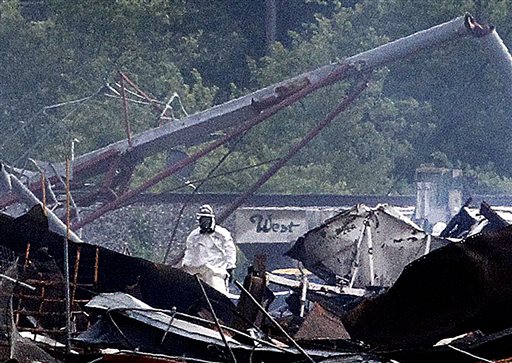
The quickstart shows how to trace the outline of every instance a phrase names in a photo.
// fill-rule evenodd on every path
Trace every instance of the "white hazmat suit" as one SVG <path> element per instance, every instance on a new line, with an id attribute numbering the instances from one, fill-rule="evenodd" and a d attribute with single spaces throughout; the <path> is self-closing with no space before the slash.
<path id="1" fill-rule="evenodd" d="M 229 274 L 228 270 L 234 269 L 236 265 L 236 248 L 232 236 L 228 230 L 218 225 L 215 225 L 213 211 L 210 206 L 206 205 L 201 207 L 198 218 L 206 216 L 212 219 L 211 227 L 206 231 L 200 228 L 194 229 L 189 235 L 186 241 L 186 245 L 185 254 L 182 261 L 182 269 L 191 274 L 198 274 L 201 279 L 222 293 L 228 295 L 228 282 Z"/>

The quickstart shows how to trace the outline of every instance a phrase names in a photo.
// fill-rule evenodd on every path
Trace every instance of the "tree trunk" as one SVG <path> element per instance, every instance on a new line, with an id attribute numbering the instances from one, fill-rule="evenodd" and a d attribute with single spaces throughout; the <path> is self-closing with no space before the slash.
<path id="1" fill-rule="evenodd" d="M 267 49 L 269 49 L 272 44 L 276 41 L 277 17 L 277 11 L 276 0 L 265 0 L 265 12 L 266 16 L 265 21 L 265 27 L 266 41 Z"/>

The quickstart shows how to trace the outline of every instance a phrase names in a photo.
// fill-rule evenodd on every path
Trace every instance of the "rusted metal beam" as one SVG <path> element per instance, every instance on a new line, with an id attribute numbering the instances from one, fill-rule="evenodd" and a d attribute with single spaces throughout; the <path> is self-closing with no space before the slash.
<path id="1" fill-rule="evenodd" d="M 287 154 L 281 158 L 275 163 L 245 192 L 229 207 L 223 211 L 221 215 L 217 216 L 220 224 L 228 217 L 252 195 L 257 190 L 263 185 L 295 155 L 312 140 L 341 113 L 347 109 L 350 105 L 363 91 L 367 86 L 367 81 L 365 80 L 354 87 L 351 91 L 335 110 L 331 111 L 322 122 L 309 131 L 307 135 L 300 141 L 290 148 Z"/>
<path id="2" fill-rule="evenodd" d="M 294 93 L 276 105 L 265 110 L 255 117 L 246 122 L 230 133 L 208 145 L 207 147 L 187 157 L 168 167 L 138 187 L 121 195 L 118 199 L 102 207 L 86 216 L 80 221 L 73 225 L 74 229 L 78 229 L 89 223 L 108 212 L 126 204 L 130 199 L 157 184 L 161 181 L 204 156 L 233 139 L 248 131 L 253 127 L 275 114 L 282 109 L 298 101 L 307 95 L 318 89 L 334 83 L 344 77 L 346 71 L 351 67 L 346 64 L 323 78 L 303 89 L 298 92 Z"/>
<path id="3" fill-rule="evenodd" d="M 76 250 L 75 262 L 73 276 L 73 281 L 72 285 L 73 289 L 71 295 L 71 301 L 70 305 L 72 306 L 75 301 L 75 297 L 78 284 L 77 285 L 78 275 L 79 266 L 80 264 L 81 248 L 79 245 Z"/>
<path id="4" fill-rule="evenodd" d="M 110 164 L 109 168 L 104 177 L 101 187 L 101 189 L 109 189 L 112 187 L 113 181 L 115 177 L 121 161 L 121 157 L 116 157 Z"/>
<path id="5" fill-rule="evenodd" d="M 99 247 L 96 247 L 95 254 L 94 274 L 93 283 L 94 286 L 95 288 L 98 282 L 99 266 Z"/>
<path id="6" fill-rule="evenodd" d="M 263 111 L 268 110 L 281 102 L 284 96 L 291 92 L 299 93 L 309 85 L 316 84 L 330 74 L 347 65 L 363 64 L 370 68 L 376 68 L 415 53 L 423 49 L 436 47 L 447 41 L 467 36 L 479 37 L 483 39 L 496 36 L 495 32 L 491 31 L 487 33 L 477 30 L 483 27 L 476 23 L 471 16 L 459 17 L 448 22 L 394 41 L 345 59 L 341 62 L 330 64 L 262 89 L 247 95 L 184 118 L 141 133 L 133 137 L 131 147 L 127 140 L 122 140 L 76 158 L 73 164 L 75 181 L 82 180 L 105 172 L 113 155 L 130 153 L 130 163 L 135 164 L 152 154 L 175 146 L 196 144 L 209 139 L 211 132 L 226 129 L 255 118 Z M 0 198 L 0 207 L 10 204 L 18 199 L 12 194 Z M 144 95 L 126 76 L 121 73 L 124 80 Z M 41 186 L 30 183 L 29 190 L 35 190 Z"/>
<path id="7" fill-rule="evenodd" d="M 140 89 L 137 84 L 136 84 L 128 77 L 123 72 L 119 72 L 121 76 L 123 81 L 127 83 L 132 87 L 150 103 L 155 109 L 157 111 L 160 113 L 164 110 L 163 109 L 159 104 L 155 102 L 155 98 L 152 97 Z"/>
<path id="8" fill-rule="evenodd" d="M 70 187 L 69 183 L 70 177 L 70 162 L 68 158 L 66 161 L 66 204 L 65 208 L 66 212 L 66 235 L 63 241 L 63 259 L 64 267 L 63 265 L 64 275 L 64 289 L 66 313 L 66 324 L 65 328 L 66 334 L 66 353 L 69 354 L 71 347 L 71 308 L 70 285 L 69 260 L 69 242 L 71 230 L 70 221 L 70 212 L 71 208 L 70 203 Z M 77 260 L 79 257 L 79 251 L 77 247 Z"/>

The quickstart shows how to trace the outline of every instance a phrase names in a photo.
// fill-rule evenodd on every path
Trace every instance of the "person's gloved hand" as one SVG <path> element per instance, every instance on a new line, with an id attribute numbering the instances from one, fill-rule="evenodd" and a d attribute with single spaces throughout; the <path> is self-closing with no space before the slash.
<path id="1" fill-rule="evenodd" d="M 228 270 L 227 268 L 228 278 L 229 283 L 232 283 L 233 279 L 234 268 L 229 268 Z"/>

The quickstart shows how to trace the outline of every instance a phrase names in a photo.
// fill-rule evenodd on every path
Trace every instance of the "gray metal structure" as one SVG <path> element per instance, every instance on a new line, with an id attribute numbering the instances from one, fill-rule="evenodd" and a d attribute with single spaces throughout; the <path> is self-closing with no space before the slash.
<path id="1" fill-rule="evenodd" d="M 94 191 L 77 203 L 91 205 L 100 202 L 105 204 L 72 225 L 75 229 L 91 222 L 106 213 L 134 201 L 136 197 L 166 178 L 176 173 L 210 152 L 246 132 L 259 123 L 318 89 L 337 82 L 344 77 L 344 70 L 352 72 L 369 71 L 401 59 L 422 50 L 437 47 L 451 40 L 465 37 L 478 38 L 492 51 L 492 59 L 498 62 L 507 77 L 512 78 L 512 58 L 494 28 L 480 25 L 468 14 L 444 23 L 336 62 L 272 85 L 239 98 L 141 133 L 77 157 L 72 161 L 73 181 L 72 188 L 81 188 L 90 177 L 104 174 L 103 180 Z M 184 147 L 212 140 L 213 134 L 221 132 L 227 133 L 199 152 L 169 166 L 137 188 L 127 191 L 134 168 L 152 154 L 174 148 Z M 229 212 L 233 211 L 255 192 L 271 175 L 261 179 L 240 198 L 236 200 Z M 0 197 L 0 208 L 18 200 L 18 196 L 11 192 Z M 42 184 L 34 177 L 28 184 L 28 188 L 32 191 L 40 190 Z M 54 171 L 47 171 L 47 177 L 53 182 L 58 182 Z M 275 164 L 274 173 L 284 164 L 285 160 Z M 52 170 L 64 170 L 63 165 L 55 165 Z M 289 153 L 298 152 L 300 148 L 292 148 Z"/>

